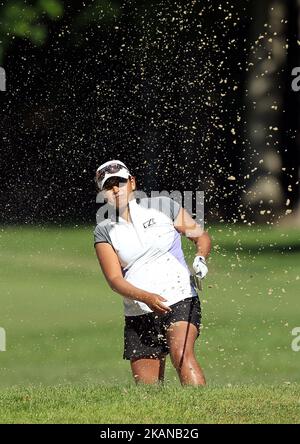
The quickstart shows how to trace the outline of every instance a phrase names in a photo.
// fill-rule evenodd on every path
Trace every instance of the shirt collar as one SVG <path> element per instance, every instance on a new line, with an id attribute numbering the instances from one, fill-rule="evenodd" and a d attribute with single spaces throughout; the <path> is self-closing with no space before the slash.
<path id="1" fill-rule="evenodd" d="M 125 220 L 119 216 L 118 212 L 113 212 L 111 219 L 112 222 L 125 223 L 129 223 Z M 134 198 L 128 202 L 128 206 L 130 210 L 131 213 L 133 208 L 133 211 L 138 205 L 137 198 Z"/>

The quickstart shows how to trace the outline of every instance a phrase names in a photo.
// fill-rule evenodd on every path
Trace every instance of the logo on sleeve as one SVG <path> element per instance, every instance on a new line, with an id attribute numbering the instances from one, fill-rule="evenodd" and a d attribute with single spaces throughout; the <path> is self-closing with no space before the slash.
<path id="1" fill-rule="evenodd" d="M 155 224 L 156 223 L 154 219 L 155 218 L 152 218 L 147 221 L 143 223 L 143 226 L 145 229 Z"/>

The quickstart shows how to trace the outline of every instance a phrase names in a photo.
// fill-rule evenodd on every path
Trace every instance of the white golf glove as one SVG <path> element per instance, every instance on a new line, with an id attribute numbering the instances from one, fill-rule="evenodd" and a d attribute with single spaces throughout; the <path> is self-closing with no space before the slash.
<path id="1" fill-rule="evenodd" d="M 205 258 L 202 256 L 196 256 L 193 263 L 193 268 L 198 278 L 203 279 L 206 275 L 208 271 L 208 268 L 206 264 Z"/>

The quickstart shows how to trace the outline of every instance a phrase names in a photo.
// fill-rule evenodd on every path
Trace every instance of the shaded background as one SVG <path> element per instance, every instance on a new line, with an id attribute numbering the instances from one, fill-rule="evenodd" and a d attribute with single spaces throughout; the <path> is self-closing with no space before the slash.
<path id="1" fill-rule="evenodd" d="M 7 92 L 0 92 L 1 110 L 1 170 L 0 223 L 94 223 L 96 210 L 94 172 L 98 165 L 112 158 L 122 159 L 136 175 L 140 189 L 148 193 L 152 190 L 205 190 L 206 219 L 210 221 L 281 223 L 299 225 L 299 94 L 291 89 L 292 68 L 299 65 L 298 0 L 286 2 L 282 0 L 212 2 L 208 0 L 179 2 L 169 1 L 114 1 L 100 0 L 80 2 L 58 0 L 14 1 L 0 2 L 0 65 L 6 69 Z"/>

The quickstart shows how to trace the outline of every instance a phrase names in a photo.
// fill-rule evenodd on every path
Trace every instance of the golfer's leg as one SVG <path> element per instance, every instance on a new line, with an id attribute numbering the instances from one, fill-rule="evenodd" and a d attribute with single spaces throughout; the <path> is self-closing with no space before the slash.
<path id="1" fill-rule="evenodd" d="M 195 357 L 194 350 L 194 345 L 198 334 L 196 326 L 185 321 L 180 321 L 171 325 L 167 331 L 167 339 L 170 351 L 171 360 L 178 374 L 182 384 L 195 385 L 205 385 L 206 383 L 204 374 Z"/>
<path id="2" fill-rule="evenodd" d="M 165 356 L 157 359 L 149 358 L 131 359 L 131 365 L 132 373 L 136 383 L 155 384 L 159 382 L 163 382 L 164 377 L 165 365 Z"/>

